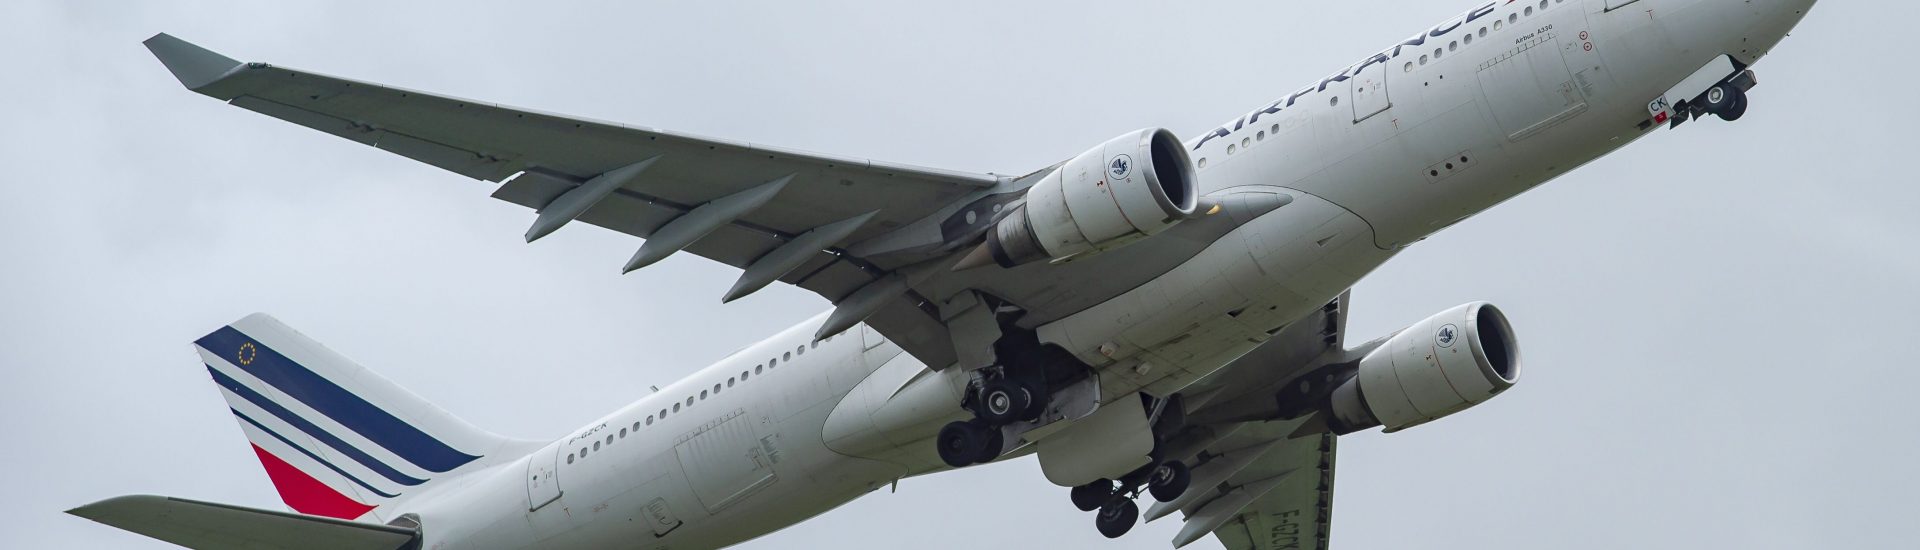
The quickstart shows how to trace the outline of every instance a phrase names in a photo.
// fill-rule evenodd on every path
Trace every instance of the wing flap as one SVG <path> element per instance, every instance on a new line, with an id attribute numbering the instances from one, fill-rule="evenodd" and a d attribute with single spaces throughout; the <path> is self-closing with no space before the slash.
<path id="1" fill-rule="evenodd" d="M 114 527 L 193 549 L 253 548 L 291 550 L 396 550 L 412 547 L 420 537 L 416 530 L 392 526 L 354 522 L 322 517 L 249 508 L 152 495 L 134 495 L 113 498 L 72 509 L 68 513 Z"/>

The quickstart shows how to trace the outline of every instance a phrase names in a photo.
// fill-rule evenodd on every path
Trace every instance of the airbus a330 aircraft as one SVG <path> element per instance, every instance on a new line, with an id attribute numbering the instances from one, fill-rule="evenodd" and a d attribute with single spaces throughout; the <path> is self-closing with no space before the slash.
<path id="1" fill-rule="evenodd" d="M 1797 25 L 1815 0 L 1497 0 L 1463 12 L 1185 142 L 1163 128 L 1132 131 L 1060 163 L 1017 177 L 933 170 L 558 116 L 234 60 L 163 34 L 145 43 L 189 90 L 498 185 L 492 196 L 537 210 L 529 242 L 577 220 L 646 239 L 623 268 L 631 272 L 682 250 L 742 269 L 725 302 L 781 281 L 827 297 L 834 309 L 552 441 L 518 441 L 476 429 L 265 315 L 251 315 L 194 343 L 290 513 L 156 496 L 118 497 L 72 510 L 72 514 L 192 548 L 610 548 L 685 549 L 724 547 L 779 530 L 906 477 L 1028 455 L 1107 536 L 1120 537 L 1142 516 L 1135 500 L 1151 497 L 1145 520 L 1183 517 L 1176 548 L 1211 534 L 1233 550 L 1327 547 L 1337 437 L 1379 426 L 1393 433 L 1484 403 L 1518 381 L 1521 354 L 1506 315 L 1486 302 L 1456 306 L 1386 337 L 1350 346 L 1344 333 L 1349 287 L 1401 250 L 1446 227 L 1632 142 L 1705 116 L 1738 120 L 1757 81 L 1750 68 Z"/>

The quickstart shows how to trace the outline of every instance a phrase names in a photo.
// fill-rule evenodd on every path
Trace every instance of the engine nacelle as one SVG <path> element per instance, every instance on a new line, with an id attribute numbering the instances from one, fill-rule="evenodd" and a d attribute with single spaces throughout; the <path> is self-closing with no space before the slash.
<path id="1" fill-rule="evenodd" d="M 987 247 L 994 261 L 1005 268 L 1046 259 L 1056 261 L 1115 248 L 1161 232 L 1193 214 L 1197 204 L 1196 172 L 1184 147 L 1173 133 L 1164 129 L 1144 129 L 1123 135 L 1070 159 L 1027 190 L 1025 204 L 999 221 L 987 234 Z"/>
<path id="2" fill-rule="evenodd" d="M 1492 398 L 1518 382 L 1519 354 L 1514 334 L 1505 316 L 1491 304 L 1478 302 L 1452 308 L 1422 321 L 1398 333 L 1358 361 L 1357 375 L 1334 388 L 1329 404 L 1334 432 L 1342 434 L 1384 425 L 1388 433 L 1415 426 L 1461 411 Z"/>

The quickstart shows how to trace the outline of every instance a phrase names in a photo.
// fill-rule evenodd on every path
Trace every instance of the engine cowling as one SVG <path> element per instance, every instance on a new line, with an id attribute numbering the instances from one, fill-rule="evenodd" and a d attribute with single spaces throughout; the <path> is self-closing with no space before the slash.
<path id="1" fill-rule="evenodd" d="M 1334 432 L 1342 434 L 1383 425 L 1388 433 L 1423 424 L 1477 405 L 1508 389 L 1519 380 L 1519 353 L 1515 337 L 1505 316 L 1490 303 L 1476 302 L 1448 309 L 1399 332 L 1359 361 L 1356 375 L 1334 388 L 1329 404 Z"/>
<path id="2" fill-rule="evenodd" d="M 1065 162 L 1028 189 L 1024 204 L 996 223 L 987 236 L 987 248 L 995 262 L 1006 268 L 1043 260 L 1056 261 L 1112 249 L 1168 229 L 1194 213 L 1197 203 L 1197 176 L 1183 144 L 1167 129 L 1144 129 L 1117 137 Z"/>

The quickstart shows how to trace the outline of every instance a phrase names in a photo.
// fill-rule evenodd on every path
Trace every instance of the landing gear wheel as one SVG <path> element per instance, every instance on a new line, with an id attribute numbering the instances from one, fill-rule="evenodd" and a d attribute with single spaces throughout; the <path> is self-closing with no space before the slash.
<path id="1" fill-rule="evenodd" d="M 1075 507 L 1082 511 L 1093 511 L 1099 508 L 1113 496 L 1113 485 L 1111 480 L 1101 479 L 1088 484 L 1071 488 L 1070 497 Z"/>
<path id="2" fill-rule="evenodd" d="M 992 425 L 1003 425 L 1024 419 L 1035 402 L 1033 393 L 1023 386 L 1008 380 L 1000 379 L 988 383 L 981 389 L 979 403 L 979 417 Z"/>
<path id="3" fill-rule="evenodd" d="M 1739 88 L 1729 84 L 1720 84 L 1712 88 L 1704 95 L 1702 108 L 1707 112 L 1714 114 L 1725 120 L 1737 120 L 1745 113 L 1745 92 Z"/>
<path id="4" fill-rule="evenodd" d="M 1190 484 L 1191 478 L 1190 470 L 1183 462 L 1175 461 L 1169 461 L 1156 467 L 1151 474 L 1147 482 L 1149 493 L 1159 502 L 1171 502 L 1183 494 Z"/>
<path id="5" fill-rule="evenodd" d="M 1131 500 L 1122 498 L 1112 501 L 1101 507 L 1096 519 L 1096 526 L 1100 533 L 1108 538 L 1117 538 L 1127 533 L 1137 521 L 1139 513 L 1137 505 Z"/>
<path id="6" fill-rule="evenodd" d="M 991 462 L 999 457 L 1004 446 L 1005 442 L 1003 431 L 997 428 L 987 428 L 988 432 L 988 436 L 984 446 L 980 450 L 976 457 L 976 464 L 982 464 Z"/>
<path id="7" fill-rule="evenodd" d="M 1727 112 L 1719 113 L 1718 116 L 1725 121 L 1731 122 L 1736 121 L 1743 117 L 1747 111 L 1748 105 L 1748 99 L 1744 93 L 1738 97 L 1736 102 Z"/>
<path id="8" fill-rule="evenodd" d="M 976 422 L 958 421 L 947 424 L 936 437 L 937 450 L 943 461 L 950 466 L 957 468 L 968 466 L 981 462 L 980 456 L 988 454 L 987 448 L 993 436 L 998 434 L 998 430 L 991 430 L 984 425 Z M 1000 449 L 995 448 L 991 451 L 995 453 Z"/>

